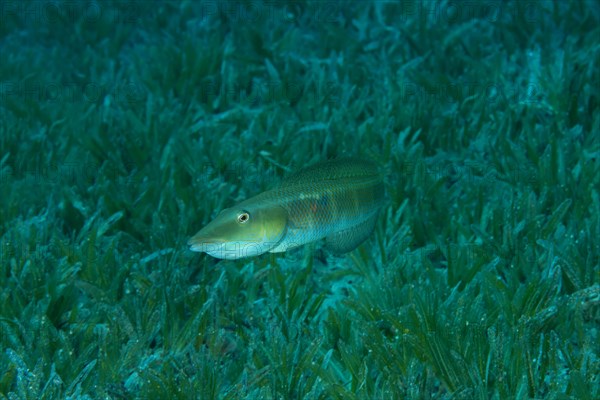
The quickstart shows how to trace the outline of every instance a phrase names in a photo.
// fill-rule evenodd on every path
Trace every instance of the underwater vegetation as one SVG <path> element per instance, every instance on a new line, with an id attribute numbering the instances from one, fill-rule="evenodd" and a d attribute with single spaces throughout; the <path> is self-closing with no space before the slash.
<path id="1" fill-rule="evenodd" d="M 230 1 L 52 1 L 0 2 L 0 399 L 600 399 L 600 6 L 595 1 L 355 1 Z M 359 157 L 376 163 L 384 175 L 385 197 L 373 234 L 354 251 L 340 257 L 317 243 L 284 252 L 225 261 L 188 250 L 188 239 L 224 209 L 274 187 L 303 167 L 338 157 Z"/>

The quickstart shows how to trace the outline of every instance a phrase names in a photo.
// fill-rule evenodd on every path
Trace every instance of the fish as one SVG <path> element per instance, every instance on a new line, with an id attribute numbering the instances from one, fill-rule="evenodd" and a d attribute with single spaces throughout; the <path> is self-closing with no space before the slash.
<path id="1" fill-rule="evenodd" d="M 324 161 L 305 168 L 283 180 L 280 185 L 223 210 L 210 222 L 188 240 L 189 250 L 196 252 L 203 252 L 215 258 L 232 260 L 264 254 L 284 252 L 306 244 L 325 239 L 325 248 L 337 254 L 342 254 L 353 250 L 370 236 L 376 225 L 379 212 L 384 202 L 385 194 L 383 179 L 376 164 L 369 160 L 348 157 Z"/>

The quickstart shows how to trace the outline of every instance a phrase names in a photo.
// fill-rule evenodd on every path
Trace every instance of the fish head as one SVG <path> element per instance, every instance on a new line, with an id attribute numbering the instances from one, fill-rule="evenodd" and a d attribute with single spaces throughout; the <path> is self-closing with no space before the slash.
<path id="1" fill-rule="evenodd" d="M 287 213 L 285 209 L 279 206 L 267 205 L 257 206 L 249 204 L 242 204 L 222 210 L 217 217 L 192 237 L 188 242 L 191 251 L 204 252 L 216 258 L 225 259 L 235 259 L 263 254 L 276 247 L 285 234 L 287 223 Z"/>

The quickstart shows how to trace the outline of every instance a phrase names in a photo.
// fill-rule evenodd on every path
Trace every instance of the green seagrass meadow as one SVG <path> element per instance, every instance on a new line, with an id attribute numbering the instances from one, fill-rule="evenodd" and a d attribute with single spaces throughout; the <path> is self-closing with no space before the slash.
<path id="1" fill-rule="evenodd" d="M 230 1 L 41 1 L 0 2 L 0 399 L 585 399 L 600 399 L 600 7 L 597 1 Z M 386 196 L 375 231 L 361 247 L 341 257 L 330 253 L 319 244 L 237 260 L 220 260 L 188 250 L 187 240 L 224 208 L 271 188 L 300 168 L 331 158 L 354 156 L 377 162 L 384 177 Z"/>

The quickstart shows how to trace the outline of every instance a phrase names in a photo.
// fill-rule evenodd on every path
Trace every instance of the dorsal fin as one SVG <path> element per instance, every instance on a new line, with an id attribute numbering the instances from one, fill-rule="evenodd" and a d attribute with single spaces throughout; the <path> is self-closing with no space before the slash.
<path id="1" fill-rule="evenodd" d="M 356 158 L 341 158 L 323 162 L 310 166 L 295 173 L 284 179 L 281 184 L 281 187 L 286 187 L 320 181 L 335 180 L 350 178 L 377 176 L 379 172 L 376 164 L 372 162 Z"/>

